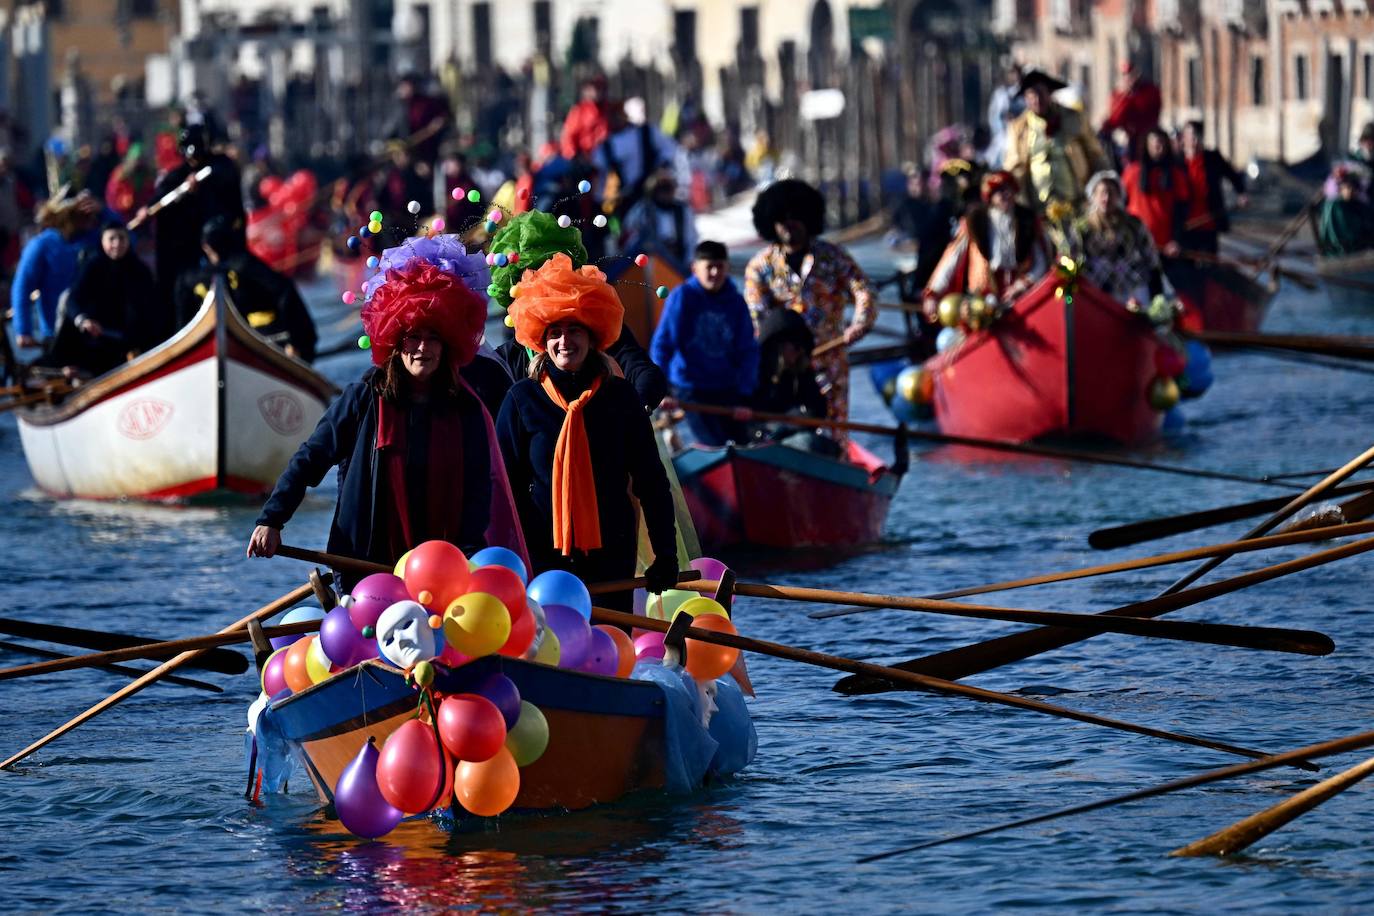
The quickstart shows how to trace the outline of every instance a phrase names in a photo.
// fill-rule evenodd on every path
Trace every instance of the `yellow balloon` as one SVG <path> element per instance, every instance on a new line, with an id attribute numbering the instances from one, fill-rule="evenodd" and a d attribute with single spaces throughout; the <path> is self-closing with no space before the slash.
<path id="1" fill-rule="evenodd" d="M 561 648 L 556 635 L 551 629 L 546 627 L 540 646 L 532 660 L 536 662 L 554 667 L 558 666 L 561 656 Z"/>
<path id="2" fill-rule="evenodd" d="M 549 741 L 549 729 L 547 720 L 541 710 L 533 704 L 522 700 L 520 706 L 520 714 L 515 726 L 508 731 L 505 744 L 518 765 L 522 767 L 531 764 L 541 757 L 546 749 Z"/>
<path id="3" fill-rule="evenodd" d="M 382 222 L 374 220 L 368 223 L 368 230 L 374 234 L 380 233 L 382 229 Z"/>
<path id="4" fill-rule="evenodd" d="M 662 620 L 671 620 L 678 610 L 684 603 L 697 597 L 697 593 L 691 591 L 676 589 L 668 589 L 658 595 L 650 594 L 646 606 L 646 612 L 649 617 Z"/>
<path id="5" fill-rule="evenodd" d="M 505 644 L 511 632 L 511 617 L 505 605 L 492 594 L 481 592 L 472 592 L 456 599 L 449 606 L 445 614 L 443 628 L 446 641 L 460 653 L 475 658 L 494 653 Z"/>
<path id="6" fill-rule="evenodd" d="M 310 645 L 306 653 L 306 671 L 312 683 L 319 683 L 332 676 L 330 669 L 331 663 L 324 653 L 322 646 L 317 636 L 312 635 L 306 638 L 310 640 Z"/>
<path id="7" fill-rule="evenodd" d="M 404 578 L 404 572 L 406 564 L 411 553 L 412 552 L 408 550 L 401 556 L 394 567 L 393 574 L 399 578 Z"/>
<path id="8" fill-rule="evenodd" d="M 729 614 L 721 604 L 713 599 L 702 596 L 698 596 L 682 603 L 674 614 L 674 618 L 677 613 L 686 613 L 694 617 L 714 615 L 729 619 Z"/>

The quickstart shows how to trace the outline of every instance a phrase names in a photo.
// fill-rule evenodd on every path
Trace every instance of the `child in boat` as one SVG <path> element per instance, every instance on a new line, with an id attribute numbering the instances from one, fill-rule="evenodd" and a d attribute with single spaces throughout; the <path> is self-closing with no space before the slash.
<path id="1" fill-rule="evenodd" d="M 1328 257 L 1348 255 L 1374 248 L 1374 210 L 1362 197 L 1362 185 L 1359 173 L 1352 167 L 1338 166 L 1333 176 L 1337 185 L 1337 193 L 1335 197 L 1322 202 L 1312 213 L 1313 230 L 1321 255 Z"/>
<path id="2" fill-rule="evenodd" d="M 654 557 L 645 574 L 650 592 L 674 587 L 678 573 L 675 516 L 672 496 L 649 417 L 632 385 L 619 376 L 605 350 L 619 338 L 625 309 L 602 273 L 589 265 L 576 270 L 567 254 L 556 253 L 536 271 L 525 271 L 510 309 L 517 341 L 536 352 L 526 377 L 512 386 L 497 421 L 498 437 L 512 485 L 535 572 L 564 568 L 591 582 L 633 577 L 637 558 L 637 517 L 631 495 L 640 503 Z M 630 592 L 600 597 L 608 607 L 630 611 Z"/>
<path id="3" fill-rule="evenodd" d="M 381 268 L 369 284 L 361 321 L 370 341 L 373 368 L 342 392 L 292 458 L 260 514 L 247 551 L 249 556 L 271 557 L 281 544 L 281 530 L 302 502 L 308 487 L 318 485 L 331 467 L 338 466 L 338 504 L 328 541 L 329 552 L 391 565 L 408 549 L 433 538 L 449 541 L 469 553 L 495 543 L 525 555 L 491 420 L 480 400 L 458 372 L 476 357 L 485 324 L 486 299 L 474 289 L 485 290 L 489 277 L 481 255 L 468 255 L 455 235 L 417 240 L 384 252 Z M 359 578 L 343 570 L 346 587 Z"/>
<path id="4" fill-rule="evenodd" d="M 123 222 L 117 219 L 107 221 L 101 232 L 99 252 L 90 256 L 83 265 L 60 310 L 57 333 L 45 362 L 63 369 L 68 376 L 98 376 L 115 368 L 159 342 L 158 324 L 150 311 L 155 309 L 155 282 L 152 272 L 132 251 L 129 234 Z"/>
<path id="5" fill-rule="evenodd" d="M 722 406 L 745 406 L 758 381 L 759 347 L 747 304 L 729 275 L 728 251 L 723 244 L 705 240 L 695 247 L 691 278 L 669 295 L 649 349 L 653 361 L 667 373 L 673 396 L 676 400 Z M 743 425 L 726 418 L 688 412 L 685 420 L 699 444 L 718 447 L 731 440 L 743 441 L 747 435 Z"/>

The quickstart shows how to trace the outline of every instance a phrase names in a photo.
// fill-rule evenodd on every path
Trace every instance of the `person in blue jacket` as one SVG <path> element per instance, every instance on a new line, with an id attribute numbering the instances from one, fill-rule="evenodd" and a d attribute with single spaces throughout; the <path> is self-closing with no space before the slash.
<path id="1" fill-rule="evenodd" d="M 738 288 L 728 276 L 728 251 L 722 243 L 708 240 L 695 246 L 691 279 L 670 294 L 651 343 L 650 354 L 654 362 L 666 371 L 675 400 L 721 406 L 746 406 L 758 380 L 760 351 L 748 307 Z M 706 446 L 718 446 L 748 438 L 742 423 L 727 418 L 688 412 L 685 420 L 697 441 Z"/>
<path id="2" fill-rule="evenodd" d="M 83 252 L 94 249 L 99 242 L 99 234 L 96 230 L 101 211 L 100 203 L 86 191 L 70 199 L 57 199 L 45 205 L 38 218 L 42 231 L 27 243 L 22 253 L 11 288 L 11 304 L 16 342 L 19 347 L 31 347 L 50 340 L 56 333 L 58 307 L 62 296 L 71 286 L 78 274 Z M 38 307 L 36 324 L 33 305 L 36 297 Z"/>

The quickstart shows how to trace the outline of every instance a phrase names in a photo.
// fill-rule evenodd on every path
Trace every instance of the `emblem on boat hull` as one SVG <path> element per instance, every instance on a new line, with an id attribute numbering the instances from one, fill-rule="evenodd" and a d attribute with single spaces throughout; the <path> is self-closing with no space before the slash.
<path id="1" fill-rule="evenodd" d="M 262 396 L 258 401 L 258 408 L 263 418 L 274 431 L 285 436 L 296 434 L 302 429 L 304 417 L 304 408 L 299 399 L 290 391 L 280 390 Z"/>
<path id="2" fill-rule="evenodd" d="M 164 429 L 174 412 L 174 405 L 169 402 L 155 398 L 140 398 L 126 405 L 120 412 L 117 419 L 117 427 L 120 434 L 127 438 L 138 440 L 146 440 L 155 436 Z"/>

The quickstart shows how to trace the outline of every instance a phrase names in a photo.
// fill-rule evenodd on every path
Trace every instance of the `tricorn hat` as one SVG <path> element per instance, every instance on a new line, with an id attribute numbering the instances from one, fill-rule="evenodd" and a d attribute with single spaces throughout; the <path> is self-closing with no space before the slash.
<path id="1" fill-rule="evenodd" d="M 1019 82 L 1017 92 L 1018 96 L 1024 94 L 1027 89 L 1038 86 L 1044 87 L 1046 91 L 1052 93 L 1067 87 L 1067 83 L 1039 69 L 1032 69 L 1022 75 Z"/>

